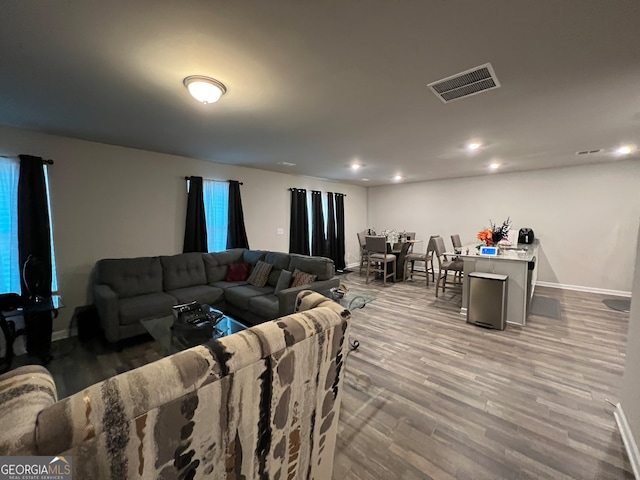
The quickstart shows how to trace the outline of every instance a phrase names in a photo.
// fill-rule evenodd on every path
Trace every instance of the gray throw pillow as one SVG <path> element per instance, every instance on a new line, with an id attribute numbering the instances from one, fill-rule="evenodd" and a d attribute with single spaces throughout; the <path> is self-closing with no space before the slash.
<path id="1" fill-rule="evenodd" d="M 258 287 L 264 287 L 267 282 L 269 274 L 274 266 L 262 261 L 258 261 L 247 280 L 251 285 Z"/>
<path id="2" fill-rule="evenodd" d="M 284 289 L 289 288 L 291 282 L 292 276 L 292 272 L 287 270 L 283 269 L 280 274 L 274 291 L 276 293 Z"/>

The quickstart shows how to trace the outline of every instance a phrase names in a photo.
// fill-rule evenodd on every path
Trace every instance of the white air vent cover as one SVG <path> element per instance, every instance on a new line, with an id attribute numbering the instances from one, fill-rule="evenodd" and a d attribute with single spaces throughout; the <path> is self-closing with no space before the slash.
<path id="1" fill-rule="evenodd" d="M 474 95 L 478 93 L 500 87 L 500 84 L 490 63 L 482 65 L 460 73 L 429 84 L 428 86 L 441 101 L 445 103 L 464 97 Z"/>

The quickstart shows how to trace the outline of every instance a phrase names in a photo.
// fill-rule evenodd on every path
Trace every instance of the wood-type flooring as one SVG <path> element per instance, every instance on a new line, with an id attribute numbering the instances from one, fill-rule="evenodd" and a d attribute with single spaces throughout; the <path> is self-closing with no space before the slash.
<path id="1" fill-rule="evenodd" d="M 613 414 L 618 399 L 624 366 L 628 314 L 611 310 L 602 303 L 603 295 L 537 287 L 536 294 L 560 300 L 561 319 L 530 315 L 525 327 L 509 325 L 504 331 L 490 330 L 467 324 L 459 312 L 462 294 L 448 289 L 436 299 L 433 284 L 426 288 L 423 279 L 383 286 L 381 281 L 367 284 L 355 271 L 340 279 L 353 291 L 375 292 L 378 298 L 361 310 L 353 310 L 351 337 L 360 341 L 360 348 L 348 356 L 333 476 L 334 480 L 439 479 L 633 479 L 632 471 Z"/>
<path id="2" fill-rule="evenodd" d="M 488 330 L 467 324 L 459 313 L 460 293 L 448 290 L 436 300 L 433 285 L 426 287 L 423 279 L 384 286 L 376 280 L 366 286 L 364 277 L 355 272 L 339 277 L 351 290 L 375 293 L 378 299 L 352 314 L 351 338 L 360 340 L 361 347 L 347 358 L 333 480 L 502 479 L 633 479 L 631 468 L 609 402 L 617 403 L 624 365 L 628 314 L 606 308 L 600 295 L 537 287 L 536 294 L 559 299 L 561 307 L 561 319 L 530 315 L 526 327 L 508 325 L 505 331 Z M 61 398 L 108 377 L 162 357 L 156 343 L 135 338 L 120 353 L 103 346 L 100 342 L 80 343 L 71 338 L 54 343 L 54 359 L 49 365 Z M 18 356 L 17 365 L 27 360 Z"/>

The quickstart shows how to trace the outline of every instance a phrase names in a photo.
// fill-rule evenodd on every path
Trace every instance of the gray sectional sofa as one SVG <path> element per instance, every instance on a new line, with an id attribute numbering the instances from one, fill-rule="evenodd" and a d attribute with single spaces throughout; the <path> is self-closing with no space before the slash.
<path id="1" fill-rule="evenodd" d="M 250 326 L 293 313 L 297 294 L 304 289 L 324 292 L 339 285 L 333 260 L 323 257 L 314 257 L 285 253 L 243 249 L 233 249 L 214 253 L 190 253 L 168 256 L 119 259 L 104 259 L 97 262 L 94 273 L 93 298 L 106 339 L 112 343 L 146 332 L 140 320 L 172 314 L 172 305 L 194 301 L 212 306 Z M 273 265 L 265 287 L 254 286 L 247 281 L 226 281 L 229 264 L 246 263 L 253 268 L 259 260 Z M 293 273 L 295 269 L 318 276 L 311 284 L 289 287 L 286 283 L 283 289 L 275 291 L 283 270 Z"/>

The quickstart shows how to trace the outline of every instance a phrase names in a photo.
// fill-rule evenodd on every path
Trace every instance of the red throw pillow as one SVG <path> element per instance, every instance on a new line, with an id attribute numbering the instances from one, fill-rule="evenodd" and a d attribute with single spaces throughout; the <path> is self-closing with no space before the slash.
<path id="1" fill-rule="evenodd" d="M 228 265 L 226 281 L 230 282 L 237 281 L 244 281 L 248 279 L 250 272 L 250 265 L 247 263 L 233 263 Z"/>

